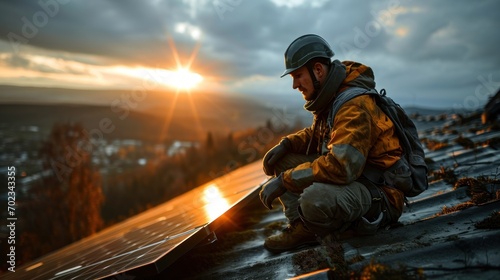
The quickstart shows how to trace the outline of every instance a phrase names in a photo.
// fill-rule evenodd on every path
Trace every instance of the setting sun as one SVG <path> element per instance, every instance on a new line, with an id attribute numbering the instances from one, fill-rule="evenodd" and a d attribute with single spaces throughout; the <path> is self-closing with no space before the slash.
<path id="1" fill-rule="evenodd" d="M 169 71 L 168 75 L 164 81 L 164 83 L 168 85 L 176 88 L 179 90 L 188 90 L 194 87 L 202 81 L 203 77 L 199 74 L 192 72 L 186 68 L 178 68 L 177 71 Z"/>

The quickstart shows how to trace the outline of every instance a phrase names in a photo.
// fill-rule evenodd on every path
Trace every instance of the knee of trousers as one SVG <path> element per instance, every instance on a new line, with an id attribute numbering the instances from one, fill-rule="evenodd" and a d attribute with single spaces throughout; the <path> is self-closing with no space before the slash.
<path id="1" fill-rule="evenodd" d="M 326 222 L 332 218 L 330 212 L 338 207 L 337 203 L 331 204 L 327 207 L 324 202 L 318 199 L 313 199 L 309 196 L 301 196 L 299 200 L 299 205 L 301 209 L 303 216 L 308 220 L 316 222 Z"/>
<path id="2" fill-rule="evenodd" d="M 325 199 L 324 192 L 311 186 L 311 187 L 305 189 L 299 199 L 299 205 L 301 212 L 301 218 L 306 221 L 320 227 L 332 229 L 340 228 L 344 224 L 346 215 L 342 214 L 344 211 L 340 209 L 335 196 L 326 198 Z"/>
<path id="3" fill-rule="evenodd" d="M 340 186 L 316 183 L 304 190 L 299 199 L 299 204 L 305 218 L 313 222 L 320 223 L 331 226 L 339 226 L 347 222 L 352 222 L 362 216 L 369 208 L 371 204 L 371 198 L 370 193 L 366 190 L 362 184 L 354 183 L 347 186 Z"/>

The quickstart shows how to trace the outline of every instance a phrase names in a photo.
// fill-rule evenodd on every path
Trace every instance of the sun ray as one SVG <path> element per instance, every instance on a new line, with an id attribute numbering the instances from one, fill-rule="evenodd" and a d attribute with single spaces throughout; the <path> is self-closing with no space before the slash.
<path id="1" fill-rule="evenodd" d="M 164 142 L 167 138 L 168 132 L 173 115 L 176 105 L 179 93 L 178 90 L 175 94 L 172 104 L 172 105 L 166 115 L 165 121 L 159 135 L 159 141 L 160 143 Z"/>
<path id="2" fill-rule="evenodd" d="M 167 41 L 172 53 L 176 65 L 176 69 L 167 70 L 169 74 L 166 83 L 171 86 L 185 90 L 187 90 L 195 86 L 203 80 L 203 77 L 197 73 L 191 72 L 190 68 L 194 61 L 197 55 L 201 43 L 197 42 L 186 64 L 182 63 L 174 41 L 171 36 L 167 35 Z"/>
<path id="3" fill-rule="evenodd" d="M 202 139 L 203 135 L 203 131 L 199 115 L 191 94 L 191 88 L 193 87 L 203 79 L 199 74 L 191 72 L 190 69 L 198 53 L 201 44 L 197 42 L 186 64 L 183 64 L 174 41 L 171 36 L 167 35 L 167 40 L 171 50 L 177 68 L 173 75 L 174 79 L 168 82 L 168 83 L 176 88 L 176 92 L 172 103 L 166 115 L 164 123 L 159 136 L 161 141 L 165 141 L 169 136 L 169 129 L 172 121 L 178 98 L 181 93 L 187 93 L 191 110 L 196 127 L 199 139 Z"/>
<path id="4" fill-rule="evenodd" d="M 167 35 L 167 40 L 172 52 L 176 65 L 178 69 L 181 68 L 189 70 L 197 55 L 200 47 L 200 42 L 198 41 L 195 46 L 186 64 L 184 65 L 181 63 L 179 54 L 177 50 L 177 48 L 174 41 L 171 36 Z"/>
<path id="5" fill-rule="evenodd" d="M 181 65 L 180 59 L 178 54 L 177 49 L 173 40 L 168 34 L 167 37 L 167 41 L 172 51 L 172 54 L 174 58 L 177 68 L 178 68 L 182 67 L 182 63 Z"/>
<path id="6" fill-rule="evenodd" d="M 192 99 L 192 95 L 190 95 L 188 96 L 191 109 L 196 125 L 198 131 L 199 137 L 199 139 L 203 139 L 203 128 L 202 128 L 198 113 L 198 112 L 194 103 Z"/>
<path id="7" fill-rule="evenodd" d="M 197 42 L 192 53 L 191 54 L 188 60 L 188 61 L 184 67 L 189 70 L 197 55 L 200 45 L 200 44 L 201 43 Z"/>

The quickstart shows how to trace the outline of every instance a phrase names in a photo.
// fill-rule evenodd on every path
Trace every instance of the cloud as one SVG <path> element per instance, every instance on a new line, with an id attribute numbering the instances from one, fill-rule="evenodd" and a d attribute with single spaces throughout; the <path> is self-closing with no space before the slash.
<path id="1" fill-rule="evenodd" d="M 119 65 L 132 67 L 171 68 L 177 65 L 167 38 L 172 39 L 183 63 L 187 63 L 192 55 L 196 55 L 192 67 L 216 79 L 231 90 L 247 92 L 257 91 L 283 93 L 291 91 L 289 81 L 278 78 L 283 70 L 283 54 L 288 44 L 300 35 L 314 33 L 323 36 L 331 45 L 336 54 L 335 58 L 342 60 L 356 60 L 374 67 L 378 85 L 392 89 L 409 102 L 424 103 L 435 98 L 461 103 L 470 96 L 481 83 L 478 77 L 492 77 L 492 81 L 500 81 L 500 55 L 498 51 L 500 22 L 497 18 L 500 2 L 492 0 L 480 1 L 455 0 L 435 1 L 400 1 L 396 0 L 378 1 L 304 1 L 300 0 L 290 1 L 273 0 L 263 1 L 224 0 L 142 1 L 116 1 L 48 0 L 44 1 L 0 1 L 0 54 L 4 55 L 3 65 L 28 68 L 34 71 L 56 72 L 69 70 L 33 64 L 26 55 L 52 56 L 57 59 L 95 66 Z M 13 33 L 23 37 L 28 42 L 21 44 L 20 52 L 14 55 L 8 36 Z M 23 35 L 27 24 L 36 25 L 36 34 L 29 38 Z M 58 3 L 57 12 L 52 15 L 44 8 L 48 4 Z M 44 18 L 40 16 L 44 11 L 48 16 L 45 24 L 39 24 Z"/>

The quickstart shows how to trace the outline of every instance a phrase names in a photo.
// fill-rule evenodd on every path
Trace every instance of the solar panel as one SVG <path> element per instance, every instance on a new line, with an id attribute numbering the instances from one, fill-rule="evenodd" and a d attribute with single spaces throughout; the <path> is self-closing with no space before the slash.
<path id="1" fill-rule="evenodd" d="M 223 214 L 232 209 L 243 206 L 267 178 L 261 170 L 261 162 L 255 162 L 207 183 L 169 201 L 104 230 L 90 237 L 81 240 L 40 258 L 19 268 L 14 272 L 9 272 L 3 275 L 2 279 L 100 279 L 104 278 L 117 279 L 132 279 L 136 276 L 144 276 L 155 275 L 169 266 L 181 256 L 201 242 L 214 240 L 214 231 L 218 225 L 217 221 Z"/>

